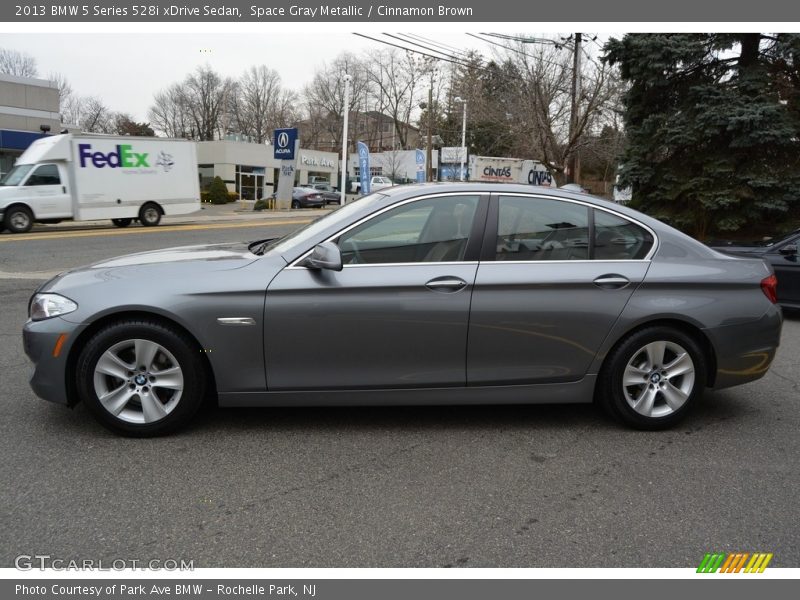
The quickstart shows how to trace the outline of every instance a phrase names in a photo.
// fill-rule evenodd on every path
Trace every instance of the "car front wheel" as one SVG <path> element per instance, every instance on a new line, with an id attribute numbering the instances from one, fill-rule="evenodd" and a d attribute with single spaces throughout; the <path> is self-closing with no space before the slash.
<path id="1" fill-rule="evenodd" d="M 618 344 L 608 357 L 599 381 L 600 399 L 605 409 L 613 416 L 638 429 L 655 430 L 669 428 L 683 419 L 702 394 L 706 384 L 707 368 L 703 351 L 693 337 L 678 329 L 660 326 L 654 326 L 633 333 Z"/>
<path id="2" fill-rule="evenodd" d="M 181 332 L 159 322 L 146 320 L 124 320 L 103 328 L 92 337 L 80 353 L 77 363 L 77 388 L 80 397 L 100 423 L 115 432 L 128 436 L 147 437 L 166 433 L 186 424 L 200 406 L 204 397 L 206 380 L 203 361 L 193 341 Z"/>

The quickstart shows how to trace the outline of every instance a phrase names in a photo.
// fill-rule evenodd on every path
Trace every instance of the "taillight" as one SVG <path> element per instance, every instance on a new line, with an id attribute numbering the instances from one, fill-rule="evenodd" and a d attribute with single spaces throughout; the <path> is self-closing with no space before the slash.
<path id="1" fill-rule="evenodd" d="M 760 283 L 761 288 L 766 297 L 774 304 L 777 303 L 777 277 L 773 274 L 768 277 L 762 280 Z"/>

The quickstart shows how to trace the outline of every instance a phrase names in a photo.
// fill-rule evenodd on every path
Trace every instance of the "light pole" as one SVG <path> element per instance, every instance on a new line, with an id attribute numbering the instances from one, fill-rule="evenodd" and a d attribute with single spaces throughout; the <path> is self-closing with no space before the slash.
<path id="1" fill-rule="evenodd" d="M 344 106 L 342 153 L 341 179 L 340 190 L 340 206 L 345 205 L 345 192 L 347 173 L 347 166 L 348 158 L 347 154 L 348 140 L 348 128 L 350 83 L 352 78 L 349 74 L 345 74 L 343 78 L 344 84 L 344 97 L 343 108 Z"/>
<path id="2" fill-rule="evenodd" d="M 463 183 L 465 179 L 464 172 L 464 166 L 466 155 L 465 135 L 466 131 L 466 121 L 467 101 L 458 96 L 454 98 L 455 102 L 463 103 L 462 131 L 461 146 L 461 150 L 459 153 L 461 159 L 460 164 L 460 179 Z"/>

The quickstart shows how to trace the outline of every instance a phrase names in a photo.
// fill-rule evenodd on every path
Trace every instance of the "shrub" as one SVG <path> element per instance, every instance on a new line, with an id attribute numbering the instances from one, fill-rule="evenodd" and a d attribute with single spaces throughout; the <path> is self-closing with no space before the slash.
<path id="1" fill-rule="evenodd" d="M 226 204 L 229 200 L 229 193 L 225 184 L 221 177 L 216 176 L 210 185 L 207 193 L 209 202 L 213 204 Z"/>
<path id="2" fill-rule="evenodd" d="M 269 208 L 266 200 L 262 199 L 255 201 L 255 203 L 253 209 L 254 211 L 258 211 L 265 210 Z"/>

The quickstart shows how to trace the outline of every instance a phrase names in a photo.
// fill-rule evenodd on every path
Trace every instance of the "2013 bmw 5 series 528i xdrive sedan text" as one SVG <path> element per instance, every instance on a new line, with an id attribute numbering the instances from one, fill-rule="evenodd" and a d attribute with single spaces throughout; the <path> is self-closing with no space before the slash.
<path id="1" fill-rule="evenodd" d="M 645 215 L 591 196 L 529 186 L 478 184 L 423 184 L 386 189 L 350 203 L 284 238 L 250 243 L 184 247 L 124 256 L 63 273 L 41 286 L 31 298 L 24 334 L 24 349 L 36 366 L 30 384 L 41 398 L 70 406 L 82 400 L 102 424 L 119 433 L 140 436 L 162 433 L 186 423 L 206 397 L 224 406 L 522 403 L 577 403 L 597 400 L 615 417 L 634 428 L 655 429 L 671 426 L 685 415 L 707 387 L 724 388 L 756 380 L 767 372 L 779 342 L 783 316 L 775 303 L 776 278 L 764 260 L 724 255 Z M 307 361 L 311 349 L 325 359 Z"/>

